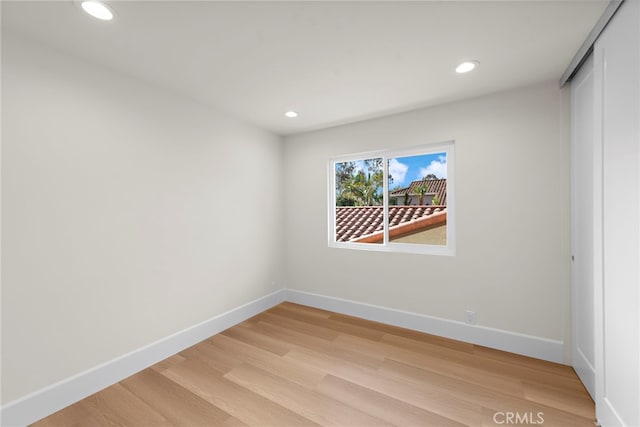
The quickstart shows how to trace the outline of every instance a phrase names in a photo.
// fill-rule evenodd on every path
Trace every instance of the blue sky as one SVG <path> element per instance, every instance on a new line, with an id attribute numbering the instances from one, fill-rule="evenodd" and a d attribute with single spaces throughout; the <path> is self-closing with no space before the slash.
<path id="1" fill-rule="evenodd" d="M 407 186 L 413 181 L 422 179 L 426 175 L 431 173 L 435 174 L 438 178 L 447 178 L 447 168 L 446 153 L 442 152 L 433 154 L 393 158 L 389 159 L 389 172 L 393 178 L 393 183 L 391 183 L 390 188 L 394 188 L 398 186 Z"/>
<path id="2" fill-rule="evenodd" d="M 407 186 L 413 181 L 422 179 L 427 175 L 433 173 L 439 178 L 447 178 L 447 167 L 446 152 L 428 154 L 404 157 L 389 158 L 389 174 L 393 177 L 393 181 L 390 185 L 390 189 Z M 356 163 L 356 170 L 361 170 L 366 171 L 366 166 L 364 160 L 359 160 L 354 162 Z"/>

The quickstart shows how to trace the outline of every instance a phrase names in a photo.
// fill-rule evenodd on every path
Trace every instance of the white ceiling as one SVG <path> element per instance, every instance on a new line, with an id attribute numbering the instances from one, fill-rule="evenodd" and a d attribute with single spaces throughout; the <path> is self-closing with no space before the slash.
<path id="1" fill-rule="evenodd" d="M 607 5 L 608 0 L 570 1 L 504 1 L 322 2 L 110 1 L 117 15 L 112 22 L 99 21 L 84 14 L 71 0 L 38 2 L 2 2 L 2 28 L 42 41 L 54 47 L 165 87 L 225 111 L 279 134 L 287 134 L 326 127 L 503 90 L 545 80 L 559 78 Z M 467 75 L 456 75 L 453 70 L 464 59 L 480 60 L 479 69 Z M 301 113 L 297 119 L 287 119 L 282 115 L 289 108 Z"/>

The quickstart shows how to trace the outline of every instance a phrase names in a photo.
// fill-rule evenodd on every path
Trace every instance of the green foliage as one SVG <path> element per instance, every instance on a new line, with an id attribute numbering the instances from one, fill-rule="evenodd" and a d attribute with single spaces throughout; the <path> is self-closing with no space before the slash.
<path id="1" fill-rule="evenodd" d="M 424 185 L 419 185 L 414 188 L 414 192 L 419 195 L 419 201 L 418 205 L 423 205 L 424 201 L 424 197 L 428 190 L 426 186 Z"/>
<path id="2" fill-rule="evenodd" d="M 336 206 L 373 206 L 382 204 L 383 197 L 382 193 L 383 183 L 382 159 L 364 159 L 364 165 L 368 168 L 366 172 L 358 168 L 356 162 L 345 162 L 336 164 Z"/>
<path id="3" fill-rule="evenodd" d="M 346 184 L 353 176 L 355 172 L 356 168 L 356 162 L 344 162 L 336 164 L 336 182 L 336 190 L 339 195 L 344 188 Z"/>
<path id="4" fill-rule="evenodd" d="M 440 205 L 440 201 L 437 194 L 433 197 L 432 202 L 432 204 L 435 205 Z"/>

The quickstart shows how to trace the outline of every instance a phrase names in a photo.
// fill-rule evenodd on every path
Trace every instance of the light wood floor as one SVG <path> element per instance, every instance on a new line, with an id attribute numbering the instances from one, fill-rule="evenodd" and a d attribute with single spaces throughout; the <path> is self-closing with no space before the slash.
<path id="1" fill-rule="evenodd" d="M 284 303 L 267 311 L 77 403 L 35 424 L 40 427 L 53 426 L 285 426 L 318 425 L 372 426 L 383 425 L 416 426 L 468 426 L 531 424 L 550 426 L 594 426 L 594 405 L 573 370 L 569 367 L 289 303 Z"/>

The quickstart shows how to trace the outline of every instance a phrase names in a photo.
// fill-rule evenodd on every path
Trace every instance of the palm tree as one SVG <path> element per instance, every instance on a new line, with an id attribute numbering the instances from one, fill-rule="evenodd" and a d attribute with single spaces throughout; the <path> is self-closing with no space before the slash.
<path id="1" fill-rule="evenodd" d="M 356 162 L 344 162 L 336 164 L 336 206 L 376 206 L 382 204 L 383 194 L 382 195 L 383 182 L 382 159 L 369 159 L 364 161 L 367 167 L 367 171 L 360 169 L 356 169 Z"/>
<path id="2" fill-rule="evenodd" d="M 409 193 L 409 191 L 407 190 L 404 195 L 404 205 L 409 206 L 411 203 L 411 199 Z"/>
<path id="3" fill-rule="evenodd" d="M 353 205 L 358 206 L 373 206 L 381 204 L 382 194 L 380 191 L 381 187 L 381 174 L 366 174 L 362 171 L 360 171 L 344 184 L 344 188 L 338 199 L 342 201 L 353 201 Z"/>
<path id="4" fill-rule="evenodd" d="M 427 187 L 424 185 L 419 185 L 414 188 L 414 193 L 418 194 L 419 196 L 419 201 L 418 205 L 423 205 L 424 199 L 424 197 L 427 192 Z"/>

